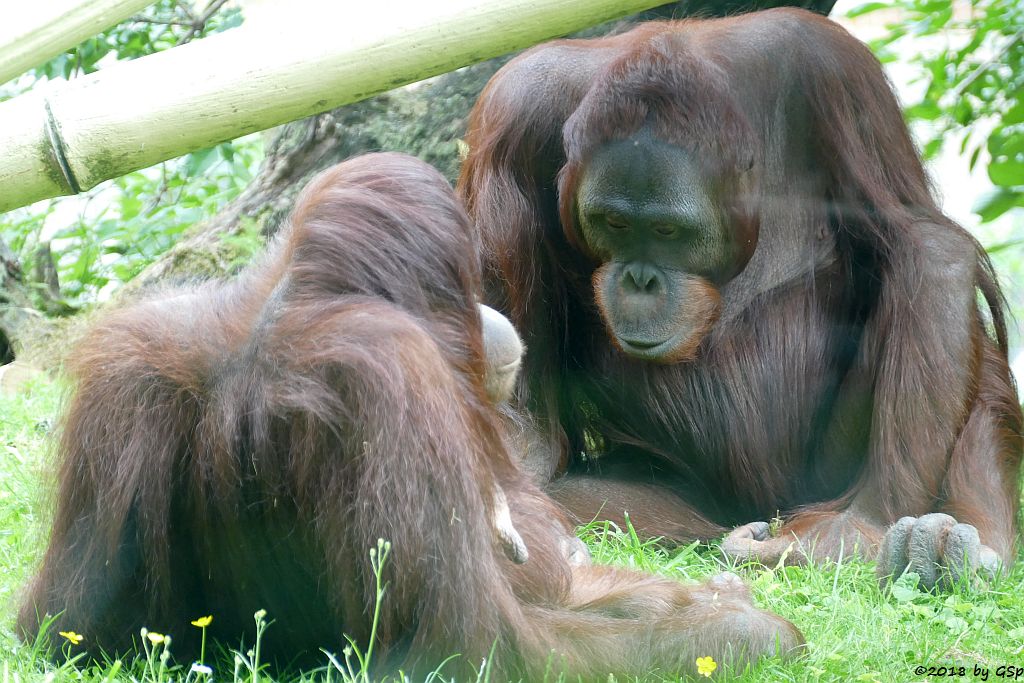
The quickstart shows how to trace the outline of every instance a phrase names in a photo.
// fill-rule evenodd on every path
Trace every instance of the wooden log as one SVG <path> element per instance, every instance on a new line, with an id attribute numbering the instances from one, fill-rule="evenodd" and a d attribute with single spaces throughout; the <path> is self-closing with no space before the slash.
<path id="1" fill-rule="evenodd" d="M 0 84 L 18 76 L 30 69 L 38 66 L 100 32 L 117 24 L 151 4 L 154 0 L 33 0 L 35 1 L 5 3 L 0 29 Z"/>
<path id="2" fill-rule="evenodd" d="M 346 21 L 344 3 L 322 3 L 319 17 L 301 11 L 295 21 L 276 26 L 233 30 L 173 49 L 117 65 L 51 90 L 42 89 L 0 104 L 0 212 L 49 197 L 83 191 L 107 179 L 249 133 L 328 110 L 388 90 L 660 4 L 665 0 L 449 0 L 406 9 L 397 17 L 381 2 L 373 21 Z"/>

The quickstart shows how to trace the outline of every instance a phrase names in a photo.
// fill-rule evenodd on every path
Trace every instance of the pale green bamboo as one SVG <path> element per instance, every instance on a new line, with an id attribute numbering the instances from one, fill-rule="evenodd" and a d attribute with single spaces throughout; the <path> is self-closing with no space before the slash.
<path id="1" fill-rule="evenodd" d="M 0 12 L 0 84 L 16 77 L 104 30 L 122 21 L 151 4 L 155 0 L 8 0 Z"/>
<path id="2" fill-rule="evenodd" d="M 665 0 L 447 0 L 397 15 L 382 1 L 373 21 L 347 22 L 343 3 L 336 9 L 269 27 L 236 29 L 164 52 L 117 65 L 49 91 L 33 92 L 0 105 L 0 212 L 49 197 L 83 191 L 104 180 L 255 131 L 262 130 L 593 25 L 662 4 Z"/>

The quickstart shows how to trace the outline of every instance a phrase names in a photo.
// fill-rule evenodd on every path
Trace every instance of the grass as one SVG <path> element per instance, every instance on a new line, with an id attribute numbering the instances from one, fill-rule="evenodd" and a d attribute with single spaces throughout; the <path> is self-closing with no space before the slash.
<path id="1" fill-rule="evenodd" d="M 851 681 L 1004 680 L 1024 675 L 1006 667 L 1024 667 L 1024 562 L 1019 562 L 1009 574 L 986 588 L 934 595 L 916 591 L 907 576 L 888 591 L 879 591 L 870 563 L 848 560 L 816 567 L 737 568 L 751 585 L 758 604 L 794 621 L 810 642 L 806 656 L 787 664 L 767 660 L 751 671 L 736 675 L 717 670 L 711 680 L 744 681 Z M 38 644 L 21 644 L 11 631 L 17 598 L 43 548 L 45 532 L 45 487 L 50 433 L 59 407 L 60 387 L 54 382 L 39 379 L 14 396 L 0 396 L 0 606 L 0 683 L 43 680 L 109 681 L 113 683 L 210 680 L 209 675 L 190 669 L 191 663 L 176 665 L 164 655 L 174 644 L 147 637 L 147 648 L 136 661 L 114 662 L 80 671 L 74 668 L 74 645 L 65 643 L 63 666 L 44 661 Z M 596 526 L 581 531 L 598 561 L 634 567 L 685 581 L 698 581 L 730 567 L 714 548 L 698 544 L 670 550 L 614 529 Z M 213 681 L 270 682 L 260 663 L 258 644 L 250 650 L 206 653 Z M 323 670 L 293 680 L 363 681 L 358 650 L 325 657 Z M 273 614 L 264 617 L 261 639 L 274 638 Z M 938 667 L 955 667 L 952 674 L 939 675 Z"/>

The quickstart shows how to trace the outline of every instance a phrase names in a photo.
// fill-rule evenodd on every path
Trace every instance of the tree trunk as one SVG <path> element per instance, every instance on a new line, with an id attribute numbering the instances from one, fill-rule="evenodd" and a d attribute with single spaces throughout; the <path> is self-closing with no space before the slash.
<path id="1" fill-rule="evenodd" d="M 13 361 L 16 355 L 21 353 L 27 339 L 35 332 L 40 332 L 48 324 L 46 319 L 33 304 L 30 285 L 26 282 L 22 267 L 6 243 L 0 238 L 0 366 Z"/>
<path id="2" fill-rule="evenodd" d="M 264 235 L 272 235 L 287 216 L 300 189 L 319 171 L 346 158 L 370 151 L 399 151 L 413 154 L 439 168 L 453 183 L 458 172 L 460 143 L 469 111 L 483 86 L 512 55 L 507 55 L 325 113 L 286 125 L 268 133 L 269 138 L 265 158 L 248 188 L 213 218 L 196 226 L 172 249 L 137 276 L 123 291 L 129 295 L 165 279 L 223 275 L 231 271 L 240 258 L 230 238 L 255 225 Z M 579 36 L 594 36 L 624 29 L 637 21 L 680 17 L 689 15 L 714 16 L 784 5 L 799 5 L 827 15 L 836 0 L 692 0 L 665 5 L 623 21 L 609 23 L 584 32 Z"/>
<path id="3" fill-rule="evenodd" d="M 211 219 L 195 227 L 167 253 L 140 273 L 125 289 L 130 292 L 168 278 L 219 275 L 229 272 L 238 255 L 229 238 L 256 224 L 263 234 L 272 235 L 287 216 L 299 191 L 313 175 L 336 162 L 370 151 L 403 151 L 417 156 L 434 165 L 453 182 L 458 170 L 458 143 L 464 131 L 466 117 L 481 88 L 506 59 L 481 63 L 430 81 L 383 94 L 364 101 L 286 125 L 270 132 L 264 159 L 249 186 L 232 202 Z"/>

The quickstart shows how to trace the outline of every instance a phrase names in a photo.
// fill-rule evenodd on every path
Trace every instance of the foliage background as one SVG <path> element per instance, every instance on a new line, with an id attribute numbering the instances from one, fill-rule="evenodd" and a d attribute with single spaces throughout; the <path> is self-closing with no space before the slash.
<path id="1" fill-rule="evenodd" d="M 173 246 L 185 230 L 213 214 L 245 189 L 262 157 L 262 136 L 254 135 L 206 149 L 103 183 L 81 196 L 56 198 L 0 215 L 0 233 L 23 264 L 32 264 L 41 245 L 50 245 L 60 284 L 60 306 L 39 302 L 44 311 L 68 314 L 103 300 Z M 43 81 L 72 79 L 120 60 L 130 60 L 241 25 L 242 11 L 219 0 L 200 7 L 175 0 L 160 0 L 143 13 L 83 43 L 0 88 L 0 100 L 12 98 Z M 243 252 L 250 256 L 259 242 Z"/>

